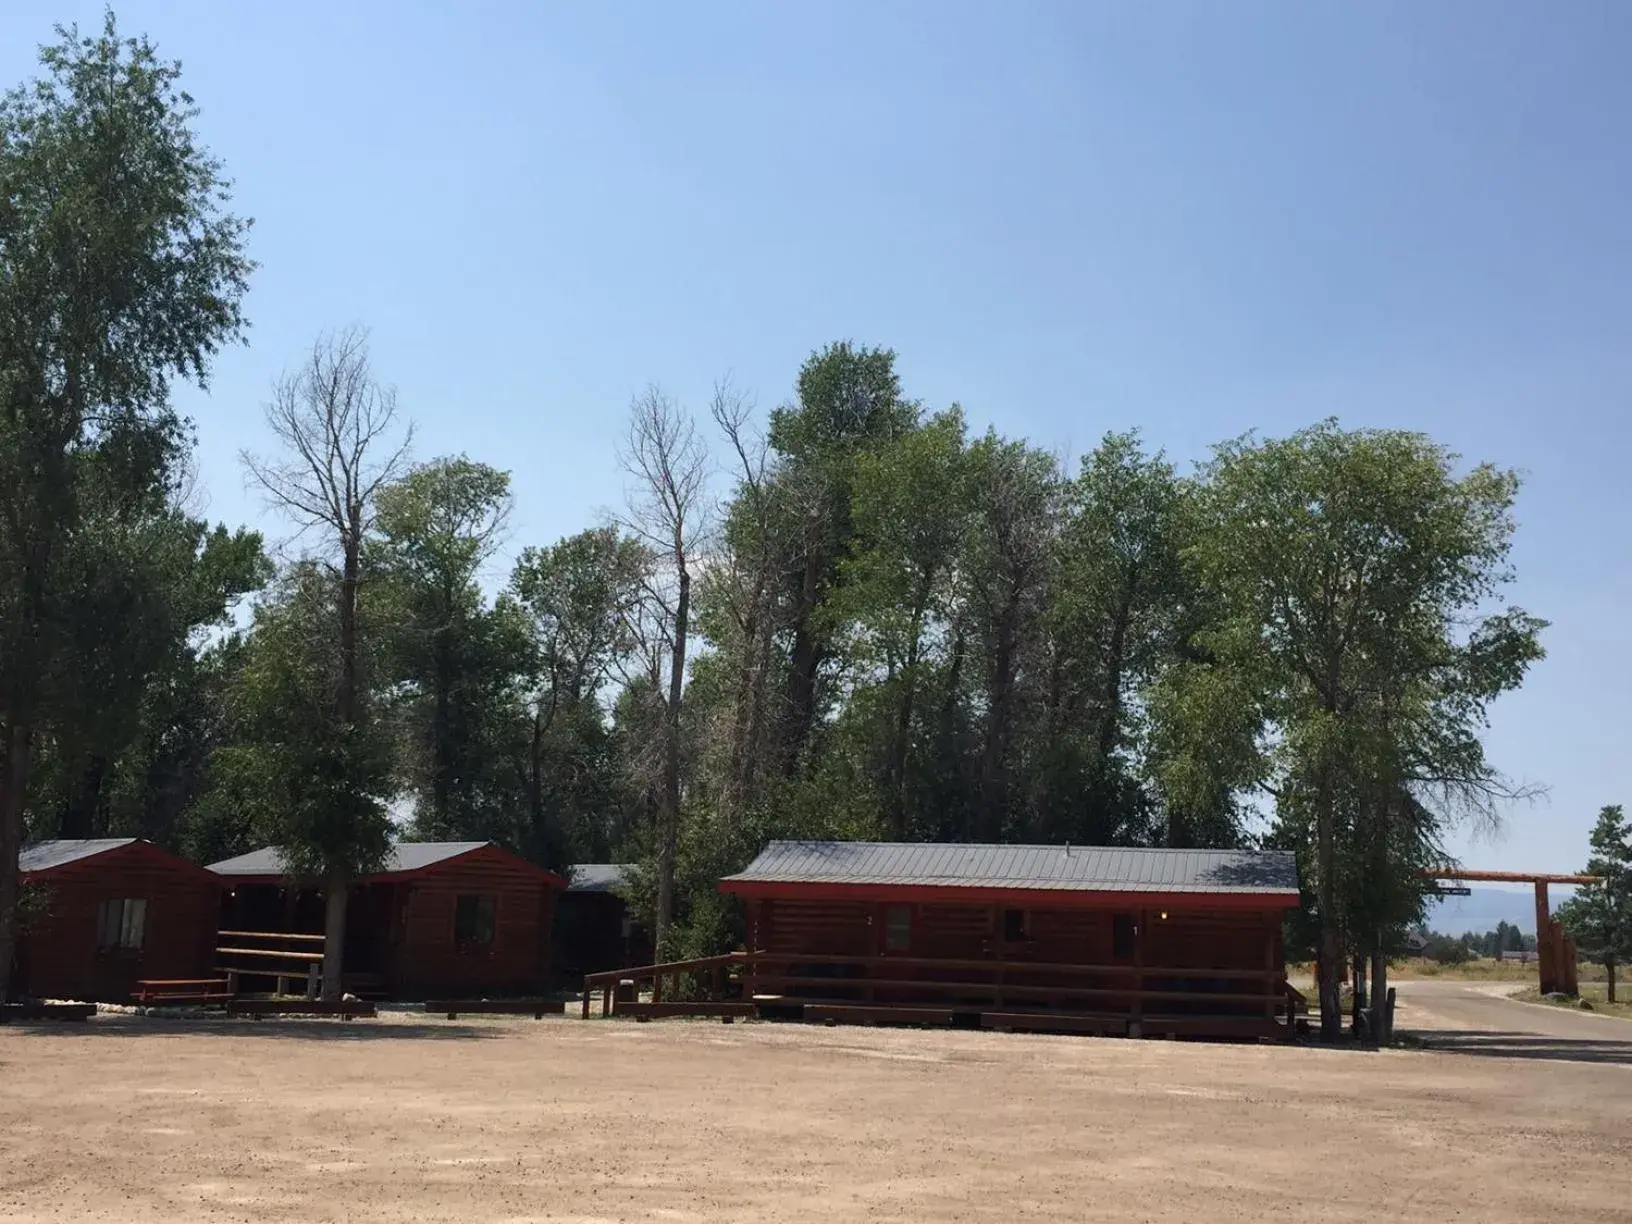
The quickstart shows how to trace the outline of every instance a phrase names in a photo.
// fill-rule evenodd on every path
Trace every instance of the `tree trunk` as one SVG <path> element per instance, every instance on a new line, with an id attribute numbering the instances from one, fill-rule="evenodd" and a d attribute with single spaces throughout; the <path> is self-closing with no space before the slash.
<path id="1" fill-rule="evenodd" d="M 826 558 L 813 547 L 805 560 L 789 670 L 788 730 L 784 746 L 784 773 L 791 777 L 797 772 L 815 717 L 815 684 L 821 660 L 821 646 L 811 622 L 820 596 L 820 577 Z"/>
<path id="2" fill-rule="evenodd" d="M 1391 1016 L 1388 1004 L 1389 995 L 1388 980 L 1388 961 L 1384 946 L 1383 935 L 1379 933 L 1372 955 L 1371 992 L 1372 1027 L 1371 1032 L 1373 1042 L 1379 1046 L 1389 1044 L 1392 1040 Z"/>
<path id="3" fill-rule="evenodd" d="M 1317 960 L 1318 992 L 1321 1014 L 1321 1040 L 1330 1043 L 1335 1043 L 1341 1039 L 1342 1017 L 1339 982 L 1342 953 L 1337 931 L 1323 921 Z"/>
<path id="4" fill-rule="evenodd" d="M 12 974 L 17 944 L 19 903 L 21 886 L 19 860 L 30 748 L 30 730 L 8 716 L 0 722 L 0 749 L 5 753 L 0 759 L 0 1003 L 12 998 L 13 985 Z"/>
<path id="5" fill-rule="evenodd" d="M 432 732 L 432 804 L 436 828 L 440 836 L 451 836 L 453 832 L 451 792 L 454 754 L 451 744 L 451 691 L 453 683 L 453 668 L 449 657 L 448 628 L 442 627 L 436 631 L 435 658 L 435 685 Z"/>
<path id="6" fill-rule="evenodd" d="M 1321 1039 L 1333 1044 L 1341 1038 L 1342 1018 L 1338 981 L 1341 941 L 1336 914 L 1337 909 L 1335 819 L 1335 800 L 1330 759 L 1321 761 L 1315 808 L 1318 882 L 1317 895 L 1320 918 L 1319 954 L 1320 970 L 1319 994 L 1321 1011 Z"/>
<path id="7" fill-rule="evenodd" d="M 1101 704 L 1101 719 L 1097 744 L 1100 761 L 1107 761 L 1115 749 L 1120 736 L 1121 686 L 1125 664 L 1126 642 L 1139 567 L 1135 564 L 1130 567 L 1112 626 L 1106 666 L 1105 684 Z"/>
<path id="8" fill-rule="evenodd" d="M 1356 1039 L 1363 1039 L 1366 1034 L 1367 983 L 1367 959 L 1362 953 L 1353 958 L 1353 994 L 1351 1012 L 1352 1030 Z"/>
<path id="9" fill-rule="evenodd" d="M 100 819 L 101 801 L 108 763 L 105 756 L 99 754 L 92 756 L 71 792 L 59 822 L 58 835 L 65 839 L 87 839 L 103 835 L 106 822 Z"/>
<path id="10" fill-rule="evenodd" d="M 675 879 L 681 798 L 680 737 L 680 720 L 687 647 L 690 582 L 683 545 L 677 535 L 675 550 L 678 574 L 665 725 L 664 778 L 659 837 L 659 876 L 655 935 L 660 957 L 668 955 L 667 941 L 673 916 Z"/>
<path id="11" fill-rule="evenodd" d="M 344 953 L 347 915 L 347 903 L 349 883 L 346 877 L 336 874 L 328 877 L 325 886 L 325 936 L 322 969 L 322 995 L 325 1000 L 339 1001 L 343 991 Z"/>
<path id="12" fill-rule="evenodd" d="M 1606 1002 L 1613 1004 L 1617 1002 L 1616 993 L 1616 963 L 1613 959 L 1605 962 L 1606 974 Z"/>
<path id="13" fill-rule="evenodd" d="M 1018 652 L 1019 592 L 1016 588 L 1011 594 L 996 625 L 996 639 L 990 683 L 986 743 L 982 752 L 979 806 L 978 835 L 986 840 L 995 842 L 1001 839 L 1005 796 L 1005 771 L 1008 728 L 1016 658 Z"/>

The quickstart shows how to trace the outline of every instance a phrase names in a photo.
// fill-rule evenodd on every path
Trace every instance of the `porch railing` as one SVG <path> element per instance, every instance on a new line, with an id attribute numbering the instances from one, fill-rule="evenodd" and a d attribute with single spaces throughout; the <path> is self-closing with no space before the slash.
<path id="1" fill-rule="evenodd" d="M 600 993 L 600 1014 L 742 1014 L 759 1004 L 826 1002 L 912 1006 L 930 1002 L 965 1010 L 1031 1009 L 1069 1011 L 1108 1008 L 1134 1022 L 1155 1014 L 1220 1012 L 1293 1023 L 1302 996 L 1289 986 L 1281 969 L 1217 969 L 1179 966 L 1089 965 L 1013 960 L 828 955 L 755 951 L 627 968 L 586 975 L 581 1014 L 588 1019 L 595 994 Z M 619 1000 L 617 991 L 624 983 L 633 996 Z M 639 997 L 644 987 L 650 989 L 650 1004 Z"/>

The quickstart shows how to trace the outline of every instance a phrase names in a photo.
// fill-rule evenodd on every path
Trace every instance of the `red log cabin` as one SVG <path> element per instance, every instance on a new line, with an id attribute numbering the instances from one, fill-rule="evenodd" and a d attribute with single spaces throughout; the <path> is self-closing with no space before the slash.
<path id="1" fill-rule="evenodd" d="M 1285 852 L 1107 848 L 1074 846 L 901 844 L 773 841 L 747 869 L 722 881 L 720 890 L 744 898 L 749 918 L 743 994 L 764 1015 L 782 1008 L 810 1019 L 905 1020 L 1015 1028 L 1151 1035 L 1284 1036 L 1290 1029 L 1294 996 L 1287 990 L 1282 941 L 1282 916 L 1300 902 L 1295 859 Z"/>
<path id="2" fill-rule="evenodd" d="M 401 999 L 535 996 L 549 986 L 551 933 L 557 895 L 567 884 L 563 878 L 490 842 L 401 843 L 392 847 L 382 871 L 356 881 L 349 895 L 345 952 L 345 989 L 360 996 Z M 284 934 L 320 936 L 324 927 L 323 891 L 290 879 L 279 851 L 265 848 L 209 866 L 231 888 L 220 914 L 223 946 L 256 945 L 254 937 Z M 254 959 L 234 961 L 229 954 L 219 968 L 236 970 L 241 978 L 272 978 L 270 965 L 256 976 Z"/>
<path id="3" fill-rule="evenodd" d="M 200 978 L 210 972 L 216 921 L 224 888 L 219 878 L 198 865 L 137 839 L 48 840 L 22 849 L 19 860 L 25 893 L 24 923 L 17 946 L 18 990 L 32 997 L 109 1002 L 127 1002 L 140 979 Z"/>

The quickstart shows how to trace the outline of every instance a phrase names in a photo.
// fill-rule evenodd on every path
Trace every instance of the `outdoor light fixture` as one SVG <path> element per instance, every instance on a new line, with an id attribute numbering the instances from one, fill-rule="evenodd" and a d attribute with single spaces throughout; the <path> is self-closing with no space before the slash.
<path id="1" fill-rule="evenodd" d="M 1165 921 L 1167 919 L 1168 915 L 1166 911 L 1162 911 L 1159 915 L 1160 919 Z"/>

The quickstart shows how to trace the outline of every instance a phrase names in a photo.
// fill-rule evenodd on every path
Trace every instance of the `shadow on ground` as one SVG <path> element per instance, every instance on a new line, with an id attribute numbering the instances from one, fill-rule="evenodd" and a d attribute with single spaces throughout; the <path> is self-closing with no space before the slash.
<path id="1" fill-rule="evenodd" d="M 1552 1060 L 1632 1065 L 1632 1037 L 1607 1039 L 1577 1039 L 1508 1031 L 1434 1030 L 1416 1030 L 1408 1034 L 1426 1049 L 1488 1057 Z"/>
<path id="2" fill-rule="evenodd" d="M 495 1027 L 481 1027 L 457 1022 L 352 1020 L 342 1021 L 330 1018 L 177 1018 L 106 1015 L 84 1022 L 40 1021 L 12 1021 L 0 1026 L 0 1034 L 11 1033 L 26 1035 L 107 1039 L 178 1035 L 313 1041 L 480 1040 L 504 1036 L 504 1031 Z"/>

